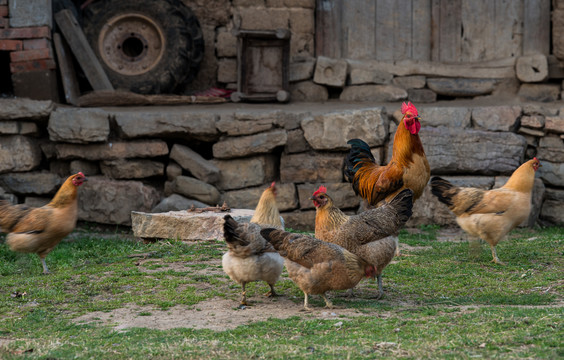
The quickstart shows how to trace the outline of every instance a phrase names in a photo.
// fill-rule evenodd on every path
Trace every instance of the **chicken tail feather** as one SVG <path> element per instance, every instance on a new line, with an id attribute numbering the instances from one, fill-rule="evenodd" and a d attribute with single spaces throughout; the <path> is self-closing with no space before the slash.
<path id="1" fill-rule="evenodd" d="M 431 180 L 431 190 L 432 194 L 436 196 L 439 200 L 441 202 L 445 204 L 450 207 L 454 206 L 453 205 L 453 197 L 458 193 L 457 189 L 453 184 L 446 180 L 440 177 L 433 177 Z"/>
<path id="2" fill-rule="evenodd" d="M 361 163 L 366 162 L 375 163 L 375 159 L 372 153 L 368 144 L 360 139 L 352 139 L 347 142 L 347 144 L 351 145 L 351 148 L 345 159 L 345 163 L 344 174 L 348 181 L 352 183 L 354 188 L 354 181 L 355 175 L 359 168 Z"/>
<path id="3" fill-rule="evenodd" d="M 24 205 L 14 205 L 6 200 L 0 200 L 0 226 L 4 232 L 11 232 L 14 228 L 20 221 L 23 218 L 30 212 L 30 208 Z"/>
<path id="4" fill-rule="evenodd" d="M 400 222 L 404 223 L 408 221 L 412 215 L 413 205 L 413 191 L 410 189 L 404 189 L 391 200 L 389 204 L 397 211 Z"/>
<path id="5" fill-rule="evenodd" d="M 224 237 L 226 242 L 232 244 L 238 244 L 242 246 L 249 245 L 249 242 L 242 238 L 240 236 L 238 229 L 239 225 L 237 221 L 233 219 L 231 215 L 225 215 L 224 220 L 225 220 L 224 225 Z"/>
<path id="6" fill-rule="evenodd" d="M 280 236 L 280 233 L 285 234 L 282 230 L 278 232 L 273 234 L 273 232 L 277 231 L 279 229 L 271 228 L 265 228 L 260 231 L 261 236 L 265 239 L 270 243 L 271 243 L 276 250 L 280 250 L 281 249 L 284 238 L 283 236 Z"/>

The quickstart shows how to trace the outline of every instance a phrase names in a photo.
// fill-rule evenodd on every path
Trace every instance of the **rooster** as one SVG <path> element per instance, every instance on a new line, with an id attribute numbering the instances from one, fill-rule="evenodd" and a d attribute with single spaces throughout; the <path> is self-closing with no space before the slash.
<path id="1" fill-rule="evenodd" d="M 377 278 L 379 291 L 378 298 L 383 295 L 382 276 L 382 271 L 393 259 L 397 246 L 394 238 L 388 236 L 397 231 L 410 217 L 412 213 L 412 204 L 413 192 L 409 189 L 405 189 L 389 202 L 379 207 L 368 210 L 358 215 L 347 216 L 334 203 L 324 186 L 320 186 L 313 194 L 311 198 L 316 208 L 315 235 L 319 240 L 337 244 L 365 260 L 375 268 L 375 274 Z"/>
<path id="2" fill-rule="evenodd" d="M 37 208 L 31 208 L 24 205 L 14 205 L 4 200 L 0 201 L 0 226 L 4 232 L 8 233 L 6 243 L 12 251 L 27 253 L 37 253 L 41 260 L 44 274 L 50 274 L 45 261 L 46 257 L 64 237 L 73 231 L 76 225 L 78 213 L 78 187 L 88 180 L 81 171 L 67 178 L 53 198 L 47 205 Z"/>
<path id="3" fill-rule="evenodd" d="M 353 288 L 364 277 L 374 277 L 375 268 L 359 257 L 337 245 L 325 242 L 307 235 L 287 232 L 271 228 L 263 229 L 260 233 L 286 260 L 286 266 L 289 276 L 304 293 L 304 310 L 313 310 L 309 307 L 308 294 L 321 295 L 325 301 L 327 308 L 332 308 L 333 304 L 326 296 L 326 292 L 332 290 L 343 290 Z"/>
<path id="4" fill-rule="evenodd" d="M 531 200 L 535 177 L 535 173 L 541 165 L 538 160 L 535 158 L 526 162 L 516 169 L 503 187 L 489 190 L 467 187 L 457 187 L 446 180 L 435 176 L 431 181 L 432 193 L 456 215 L 456 220 L 460 227 L 472 237 L 478 237 L 489 243 L 493 257 L 492 262 L 503 265 L 497 256 L 495 247 L 504 236 L 527 218 L 531 209 Z"/>
<path id="5" fill-rule="evenodd" d="M 394 137 L 391 161 L 386 166 L 377 165 L 368 144 L 358 138 L 347 141 L 352 146 L 345 160 L 344 175 L 351 184 L 355 193 L 367 201 L 370 207 L 380 206 L 382 202 L 388 202 L 404 189 L 411 189 L 413 193 L 413 201 L 417 200 L 422 194 L 430 178 L 430 168 L 419 134 L 421 126 L 418 112 L 412 102 L 402 104 L 401 111 L 403 115 Z M 399 255 L 399 246 L 396 247 L 396 255 Z M 396 245 L 398 241 L 395 235 Z"/>
<path id="6" fill-rule="evenodd" d="M 228 250 L 222 257 L 222 266 L 227 275 L 242 286 L 241 305 L 248 305 L 246 295 L 246 284 L 255 281 L 266 281 L 270 287 L 270 291 L 265 295 L 270 296 L 277 296 L 273 287 L 282 273 L 284 262 L 275 250 L 259 233 L 262 227 L 275 227 L 283 230 L 283 222 L 276 204 L 276 189 L 274 181 L 262 194 L 250 223 L 239 223 L 229 215 L 224 216 L 224 237 L 227 244 Z"/>

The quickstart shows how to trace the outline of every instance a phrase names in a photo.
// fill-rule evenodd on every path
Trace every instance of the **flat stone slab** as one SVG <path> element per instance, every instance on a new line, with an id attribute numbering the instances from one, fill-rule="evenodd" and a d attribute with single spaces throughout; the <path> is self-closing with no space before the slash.
<path id="1" fill-rule="evenodd" d="M 137 237 L 145 239 L 175 239 L 187 241 L 216 240 L 214 239 L 223 240 L 223 234 L 224 216 L 229 213 L 237 222 L 250 222 L 255 210 L 247 209 L 232 209 L 228 212 L 218 212 L 208 211 L 199 213 L 186 210 L 178 211 L 172 211 L 164 213 L 149 213 L 132 211 L 131 216 L 133 233 Z"/>

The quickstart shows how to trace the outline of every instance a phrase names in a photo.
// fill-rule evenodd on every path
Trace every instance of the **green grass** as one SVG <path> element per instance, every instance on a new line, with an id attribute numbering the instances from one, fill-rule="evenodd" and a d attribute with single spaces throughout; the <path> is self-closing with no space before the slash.
<path id="1" fill-rule="evenodd" d="M 502 266 L 491 263 L 490 247 L 483 243 L 477 250 L 465 241 L 437 241 L 441 228 L 429 225 L 415 232 L 405 230 L 400 233 L 403 254 L 384 270 L 385 297 L 381 300 L 370 299 L 378 287 L 372 281 L 363 281 L 355 290 L 356 297 L 346 297 L 343 292 L 330 293 L 334 304 L 356 312 L 354 316 L 345 316 L 342 309 L 331 310 L 337 315 L 327 319 L 321 318 L 323 302 L 318 296 L 311 297 L 312 306 L 320 308 L 312 314 L 304 312 L 286 319 L 272 317 L 265 321 L 252 321 L 225 331 L 183 328 L 164 330 L 133 328 L 118 330 L 103 321 L 81 323 L 72 319 L 96 311 L 112 314 L 112 310 L 140 306 L 135 316 L 145 318 L 160 312 L 180 308 L 188 314 L 198 312 L 206 302 L 224 299 L 233 305 L 221 311 L 237 314 L 240 288 L 222 272 L 220 259 L 226 248 L 222 241 L 187 243 L 172 240 L 146 244 L 135 241 L 125 232 L 102 233 L 96 229 L 78 229 L 46 258 L 52 275 L 41 275 L 41 263 L 36 255 L 12 253 L 0 239 L 0 358 L 60 359 L 81 358 L 126 359 L 214 358 L 219 359 L 262 358 L 288 359 L 379 358 L 434 358 L 457 359 L 484 358 L 564 358 L 564 301 L 564 228 L 522 229 L 514 231 L 497 246 L 498 256 L 508 265 Z M 275 289 L 298 308 L 303 304 L 303 294 L 285 274 Z M 249 300 L 256 301 L 268 288 L 263 282 L 248 285 Z M 273 313 L 270 300 L 259 300 L 256 306 L 266 313 Z"/>

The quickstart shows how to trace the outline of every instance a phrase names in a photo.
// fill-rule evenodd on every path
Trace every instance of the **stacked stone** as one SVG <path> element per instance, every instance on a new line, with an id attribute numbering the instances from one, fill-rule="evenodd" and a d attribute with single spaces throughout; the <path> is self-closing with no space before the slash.
<path id="1" fill-rule="evenodd" d="M 328 103 L 318 107 L 294 106 L 276 110 L 267 105 L 240 106 L 228 105 L 215 107 L 197 106 L 168 108 L 166 112 L 156 107 L 107 109 L 54 107 L 52 102 L 20 99 L 0 99 L 0 186 L 3 190 L 2 197 L 15 201 L 24 198 L 27 205 L 36 206 L 46 203 L 69 174 L 82 170 L 89 178 L 88 186 L 80 189 L 79 219 L 98 223 L 127 225 L 131 224 L 131 211 L 156 212 L 226 204 L 232 208 L 254 209 L 263 190 L 273 181 L 277 181 L 279 207 L 289 228 L 312 230 L 316 213 L 309 198 L 320 185 L 325 185 L 339 207 L 349 213 L 357 211 L 360 201 L 341 174 L 348 148 L 347 141 L 352 138 L 362 138 L 369 144 L 378 163 L 385 164 L 391 157 L 393 138 L 401 114 L 395 104 L 388 108 Z M 433 174 L 442 176 L 461 186 L 476 186 L 488 189 L 503 185 L 514 170 L 526 159 L 537 156 L 542 162 L 534 192 L 534 207 L 528 226 L 540 221 L 552 224 L 564 223 L 564 208 L 564 114 L 556 107 L 524 105 L 520 106 L 462 107 L 442 107 L 418 106 L 423 123 L 420 134 Z M 455 225 L 454 215 L 431 194 L 428 186 L 423 196 L 416 204 L 409 226 L 428 224 Z"/>

